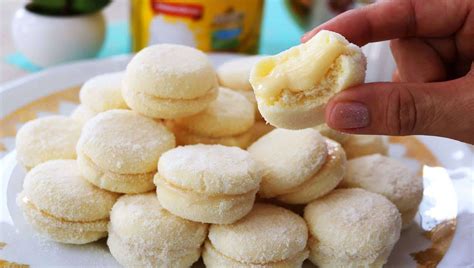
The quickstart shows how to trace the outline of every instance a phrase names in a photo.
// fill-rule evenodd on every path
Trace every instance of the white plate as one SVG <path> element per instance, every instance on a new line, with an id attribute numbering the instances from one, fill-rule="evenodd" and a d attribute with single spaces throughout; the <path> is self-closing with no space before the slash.
<path id="1" fill-rule="evenodd" d="M 473 201 L 472 194 L 474 160 L 472 152 L 467 145 L 447 139 L 428 137 L 419 137 L 438 159 L 444 168 L 425 166 L 423 175 L 425 186 L 424 198 L 421 207 L 423 217 L 417 217 L 417 223 L 403 233 L 389 260 L 388 267 L 416 267 L 416 263 L 409 254 L 421 251 L 436 244 L 422 236 L 422 230 L 430 230 L 436 223 L 451 219 L 455 222 L 457 213 L 463 213 L 457 219 L 457 229 L 452 245 L 440 265 L 446 267 L 451 267 L 473 263 L 469 247 L 469 237 L 472 238 Z M 15 203 L 16 196 L 21 190 L 25 172 L 15 161 L 14 137 L 2 137 L 0 141 L 6 148 L 0 163 L 0 265 L 2 260 L 36 266 L 62 266 L 113 267 L 118 265 L 108 251 L 104 240 L 83 246 L 64 245 L 48 241 L 37 235 L 25 221 Z M 0 89 L 0 119 L 3 119 L 11 113 L 31 102 L 65 89 L 79 85 L 89 78 L 102 73 L 123 70 L 131 56 L 123 56 L 103 60 L 85 61 L 53 68 L 4 85 Z M 403 157 L 405 147 L 398 145 L 390 145 L 390 155 L 401 159 L 415 169 L 421 167 L 419 162 Z M 378 57 L 370 57 L 369 62 L 369 80 L 376 80 L 381 68 L 377 68 Z M 218 65 L 227 60 L 241 56 L 229 54 L 212 54 L 211 58 L 214 64 Z M 69 114 L 76 105 L 70 102 L 61 102 L 59 109 L 60 114 Z M 449 243 L 449 233 L 447 237 L 438 238 L 437 242 Z M 50 114 L 39 112 L 38 117 Z M 451 223 L 451 227 L 456 225 Z"/>

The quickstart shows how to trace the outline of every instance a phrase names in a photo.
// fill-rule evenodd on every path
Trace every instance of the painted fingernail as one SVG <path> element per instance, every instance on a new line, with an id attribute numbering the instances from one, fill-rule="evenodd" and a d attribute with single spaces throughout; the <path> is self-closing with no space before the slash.
<path id="1" fill-rule="evenodd" d="M 331 110 L 329 120 L 332 127 L 339 129 L 350 129 L 363 128 L 369 126 L 370 122 L 369 110 L 364 104 L 355 102 L 348 102 L 344 103 L 339 103 L 334 106 Z"/>

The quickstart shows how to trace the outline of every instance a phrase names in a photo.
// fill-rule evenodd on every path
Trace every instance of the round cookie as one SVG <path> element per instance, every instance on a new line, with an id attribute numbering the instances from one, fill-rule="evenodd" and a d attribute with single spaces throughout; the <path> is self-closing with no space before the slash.
<path id="1" fill-rule="evenodd" d="M 178 140 L 178 144 L 183 145 L 201 143 L 215 143 L 220 141 L 225 145 L 233 145 L 237 144 L 248 145 L 252 136 L 250 129 L 255 122 L 253 106 L 247 99 L 240 94 L 226 88 L 220 87 L 217 99 L 211 103 L 205 110 L 193 116 L 177 119 L 169 123 Z"/>
<path id="2" fill-rule="evenodd" d="M 125 195 L 119 198 L 113 207 L 111 213 L 109 228 L 109 236 L 107 242 L 111 253 L 120 264 L 126 267 L 189 267 L 200 258 L 201 252 L 201 246 L 207 235 L 207 225 L 200 223 L 189 221 L 176 216 L 170 213 L 162 207 L 156 197 L 155 193 L 149 193 L 137 195 Z"/>
<path id="3" fill-rule="evenodd" d="M 112 73 L 108 73 L 96 76 L 86 81 L 81 88 L 79 93 L 81 104 L 87 107 L 91 110 L 97 113 L 114 109 L 128 109 L 128 107 L 123 99 L 121 91 L 124 72 L 116 72 Z"/>
<path id="4" fill-rule="evenodd" d="M 328 124 L 322 124 L 313 128 L 317 130 L 321 133 L 320 134 L 333 140 L 341 144 L 343 144 L 350 139 L 350 135 L 330 128 L 326 125 Z"/>
<path id="5" fill-rule="evenodd" d="M 253 66 L 260 60 L 265 56 L 258 55 L 260 56 L 254 56 L 244 57 L 233 60 L 228 61 L 219 66 L 216 70 L 220 85 L 226 87 L 236 90 L 247 91 L 252 91 L 252 87 L 249 81 L 250 73 Z"/>
<path id="6" fill-rule="evenodd" d="M 163 124 L 128 110 L 110 110 L 99 114 L 85 124 L 81 136 L 77 145 L 78 163 L 85 178 L 97 186 L 110 191 L 125 193 L 137 193 L 149 191 L 154 189 L 153 176 L 156 172 L 156 164 L 161 154 L 175 146 L 175 139 L 173 135 Z"/>
<path id="7" fill-rule="evenodd" d="M 21 208 L 26 219 L 37 231 L 52 240 L 63 243 L 78 244 L 83 244 L 95 241 L 107 235 L 107 225 L 109 221 L 109 212 L 119 195 L 97 188 L 83 179 L 75 160 L 51 160 L 35 167 L 26 175 L 22 191 L 17 198 L 17 204 Z"/>
<path id="8" fill-rule="evenodd" d="M 291 192 L 277 196 L 277 199 L 282 202 L 289 204 L 306 204 L 330 192 L 337 187 L 344 177 L 347 167 L 346 168 L 347 162 L 345 153 L 340 144 L 332 140 L 326 138 L 325 140 L 327 145 L 328 155 L 324 164 L 318 172 L 310 179 L 298 186 L 292 189 Z"/>
<path id="9" fill-rule="evenodd" d="M 361 188 L 371 192 L 377 193 L 384 196 L 396 205 L 402 216 L 402 228 L 408 227 L 412 221 L 417 211 L 423 196 L 423 185 L 422 178 L 410 170 L 402 163 L 394 159 L 377 154 L 351 159 L 348 163 L 347 173 L 339 186 L 345 188 Z"/>
<path id="10" fill-rule="evenodd" d="M 219 145 L 205 145 L 199 144 L 175 148 L 163 154 L 160 158 L 158 164 L 158 172 L 155 176 L 154 180 L 159 201 L 164 208 L 177 216 L 194 221 L 207 223 L 226 224 L 233 223 L 247 214 L 252 208 L 261 179 L 257 165 L 248 152 L 236 147 L 230 147 Z"/>
<path id="11" fill-rule="evenodd" d="M 308 225 L 310 236 L 308 244 L 310 249 L 309 259 L 319 267 L 382 267 L 386 262 L 389 255 L 400 236 L 401 228 L 401 217 L 396 207 L 386 198 L 378 194 L 369 192 L 362 189 L 338 189 L 312 202 L 305 208 L 304 217 Z"/>
<path id="12" fill-rule="evenodd" d="M 349 137 L 343 145 L 345 151 L 348 159 L 350 159 L 367 155 L 376 154 L 388 155 L 388 144 L 384 141 L 383 136 L 373 135 L 349 135 Z"/>
<path id="13" fill-rule="evenodd" d="M 199 135 L 211 137 L 221 137 L 241 134 L 249 130 L 255 122 L 253 106 L 245 97 L 238 93 L 226 88 L 220 87 L 217 99 L 210 104 L 204 111 L 198 114 L 188 117 L 178 119 L 174 120 L 177 125 Z"/>
<path id="14" fill-rule="evenodd" d="M 95 116 L 97 115 L 97 113 L 86 106 L 81 104 L 82 105 L 77 106 L 71 114 L 70 117 L 75 120 L 77 121 L 82 125 L 83 125 L 89 120 Z"/>
<path id="15" fill-rule="evenodd" d="M 208 267 L 301 267 L 303 262 L 308 256 L 307 244 L 308 234 L 308 229 L 303 219 L 296 214 L 286 209 L 272 205 L 266 204 L 256 204 L 249 214 L 235 223 L 226 225 L 211 225 L 203 254 L 203 260 L 207 268 Z"/>
<path id="16" fill-rule="evenodd" d="M 365 78 L 366 60 L 360 48 L 348 42 L 344 37 L 337 33 L 324 30 L 319 32 L 307 42 L 291 48 L 277 55 L 264 58 L 254 65 L 249 80 L 254 90 L 260 112 L 267 122 L 276 127 L 291 129 L 299 129 L 311 127 L 324 123 L 324 112 L 326 104 L 337 93 L 352 86 L 363 83 Z"/>
<path id="17" fill-rule="evenodd" d="M 310 129 L 297 130 L 275 129 L 262 137 L 251 145 L 248 150 L 251 155 L 258 163 L 262 171 L 262 182 L 260 187 L 259 196 L 266 198 L 270 198 L 275 197 L 292 192 L 293 189 L 303 184 L 312 178 L 323 166 L 327 158 L 328 152 L 325 140 L 316 130 L 309 128 Z"/>
<path id="18" fill-rule="evenodd" d="M 210 61 L 204 53 L 194 48 L 173 44 L 158 44 L 146 48 L 137 53 L 127 66 L 122 91 L 125 102 L 134 110 L 149 117 L 165 119 L 171 119 L 193 115 L 202 111 L 216 98 L 218 85 L 216 75 Z"/>
<path id="19" fill-rule="evenodd" d="M 81 132 L 81 124 L 75 120 L 65 116 L 48 116 L 29 121 L 19 129 L 16 138 L 17 159 L 25 168 L 30 169 L 39 164 L 54 159 L 76 159 L 76 153 L 75 147 Z"/>

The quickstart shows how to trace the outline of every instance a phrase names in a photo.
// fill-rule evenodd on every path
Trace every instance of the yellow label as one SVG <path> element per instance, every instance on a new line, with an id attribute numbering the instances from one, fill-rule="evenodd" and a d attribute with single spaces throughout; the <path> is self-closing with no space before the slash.
<path id="1" fill-rule="evenodd" d="M 158 43 L 174 43 L 192 46 L 204 51 L 228 51 L 246 53 L 256 53 L 258 49 L 263 4 L 263 0 L 142 0 L 132 0 L 131 28 L 133 47 L 133 51 L 138 51 L 147 46 Z"/>

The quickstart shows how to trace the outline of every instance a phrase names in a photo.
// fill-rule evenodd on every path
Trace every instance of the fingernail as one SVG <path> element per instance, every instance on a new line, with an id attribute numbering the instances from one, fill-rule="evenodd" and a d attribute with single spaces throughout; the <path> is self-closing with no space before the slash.
<path id="1" fill-rule="evenodd" d="M 339 103 L 334 106 L 331 110 L 329 118 L 331 126 L 338 129 L 350 129 L 363 128 L 369 126 L 370 122 L 369 110 L 364 104 L 355 102 L 348 102 L 344 103 Z"/>

